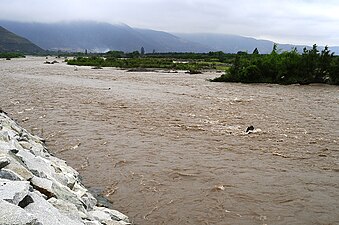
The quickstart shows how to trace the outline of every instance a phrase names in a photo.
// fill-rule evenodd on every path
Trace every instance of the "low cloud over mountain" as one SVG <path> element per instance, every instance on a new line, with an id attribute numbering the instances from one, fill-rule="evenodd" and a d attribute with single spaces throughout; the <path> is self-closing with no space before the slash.
<path id="1" fill-rule="evenodd" d="M 235 35 L 215 34 L 172 34 L 160 31 L 145 29 L 133 28 L 124 24 L 115 25 L 107 23 L 93 22 L 83 22 L 45 23 L 30 23 L 7 21 L 0 21 L 0 25 L 12 32 L 25 38 L 31 41 L 35 44 L 47 50 L 80 51 L 86 50 L 93 52 L 103 52 L 111 50 L 118 50 L 126 52 L 139 51 L 143 46 L 146 52 L 198 52 L 221 51 L 228 53 L 236 53 L 239 51 L 246 51 L 250 54 L 256 47 L 262 53 L 270 53 L 274 42 L 266 40 L 259 40 L 252 38 Z M 279 44 L 277 47 L 283 51 L 291 50 L 295 46 L 300 52 L 304 46 L 297 46 L 286 44 Z M 331 47 L 332 51 L 339 53 L 339 47 Z"/>

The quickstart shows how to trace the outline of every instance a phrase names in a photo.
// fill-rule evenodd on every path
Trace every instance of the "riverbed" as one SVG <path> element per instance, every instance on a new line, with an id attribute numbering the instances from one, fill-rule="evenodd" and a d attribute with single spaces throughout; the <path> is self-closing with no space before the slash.
<path id="1" fill-rule="evenodd" d="M 183 70 L 173 74 L 165 71 L 149 72 L 129 72 L 115 68 L 94 69 L 67 65 L 63 60 L 52 57 L 46 60 L 60 62 L 53 64 L 44 64 L 45 57 L 28 57 L 24 59 L 0 60 L 0 107 L 29 131 L 44 138 L 51 152 L 79 171 L 86 186 L 94 191 L 101 193 L 111 201 L 114 208 L 126 214 L 134 224 L 299 224 L 339 224 L 339 87 L 320 84 L 303 86 L 293 85 L 213 83 L 207 80 L 222 74 L 213 72 L 194 75 L 185 74 Z M 246 128 L 252 125 L 255 131 L 247 135 Z"/>

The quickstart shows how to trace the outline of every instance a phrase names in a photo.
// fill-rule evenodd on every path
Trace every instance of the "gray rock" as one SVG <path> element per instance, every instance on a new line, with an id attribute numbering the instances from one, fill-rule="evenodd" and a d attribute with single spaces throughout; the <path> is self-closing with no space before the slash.
<path id="1" fill-rule="evenodd" d="M 22 207 L 20 208 L 24 208 L 26 207 L 30 204 L 34 202 L 34 201 L 30 195 L 26 195 L 23 200 L 19 202 L 18 206 Z"/>
<path id="2" fill-rule="evenodd" d="M 13 122 L 9 124 L 10 128 L 14 130 L 15 131 L 20 134 L 21 133 L 25 130 L 22 128 L 17 124 L 13 121 Z"/>
<path id="3" fill-rule="evenodd" d="M 50 203 L 56 208 L 63 214 L 74 220 L 80 221 L 83 219 L 91 219 L 89 216 L 82 212 L 78 210 L 76 206 L 73 204 L 65 200 L 59 199 L 57 199 L 53 197 L 53 198 L 48 199 L 49 204 Z"/>
<path id="4" fill-rule="evenodd" d="M 27 150 L 31 150 L 33 147 L 31 143 L 27 141 L 19 141 L 19 143 L 23 148 Z"/>
<path id="5" fill-rule="evenodd" d="M 97 203 L 97 201 L 93 196 L 91 193 L 87 192 L 81 196 L 81 199 L 86 206 L 86 209 L 89 211 L 93 209 Z"/>
<path id="6" fill-rule="evenodd" d="M 11 148 L 11 144 L 9 142 L 5 142 L 0 140 L 0 153 L 4 154 L 8 152 L 9 149 Z"/>
<path id="7" fill-rule="evenodd" d="M 0 170 L 10 164 L 10 159 L 8 157 L 2 156 L 0 158 Z"/>
<path id="8" fill-rule="evenodd" d="M 97 201 L 91 193 L 89 193 L 87 189 L 80 184 L 78 183 L 77 182 L 74 186 L 73 190 L 76 195 L 83 201 L 86 206 L 86 209 L 89 211 L 93 210 L 94 206 L 96 206 L 97 202 Z"/>
<path id="9" fill-rule="evenodd" d="M 129 220 L 127 216 L 118 211 L 102 207 L 94 207 L 94 210 L 89 212 L 92 216 L 101 222 L 104 223 L 111 220 L 124 222 L 128 224 L 129 224 Z"/>
<path id="10" fill-rule="evenodd" d="M 128 223 L 123 221 L 121 221 L 107 220 L 102 222 L 106 225 L 129 225 L 132 223 Z"/>
<path id="11" fill-rule="evenodd" d="M 22 162 L 28 161 L 33 159 L 37 156 L 33 154 L 33 153 L 26 149 L 22 148 L 21 148 L 16 155 Z"/>
<path id="12" fill-rule="evenodd" d="M 32 214 L 38 219 L 38 221 L 44 225 L 65 225 L 63 224 L 72 225 L 79 225 L 84 224 L 80 221 L 74 220 L 60 213 L 58 209 L 57 209 L 51 204 L 42 197 L 40 193 L 35 191 L 29 194 L 32 198 L 34 202 L 25 207 L 25 211 Z"/>
<path id="13" fill-rule="evenodd" d="M 32 153 L 30 158 L 29 155 L 24 153 L 24 151 L 21 151 L 16 155 L 21 156 L 24 154 L 26 155 L 26 157 L 22 157 L 22 160 L 23 162 L 32 173 L 36 176 L 44 178 L 49 178 L 54 176 L 51 174 L 55 173 L 54 169 L 51 167 L 50 162 L 46 159 L 45 159 L 40 156 L 35 157 Z"/>
<path id="14" fill-rule="evenodd" d="M 85 205 L 83 201 L 79 198 L 78 198 L 76 194 L 66 186 L 64 186 L 57 182 L 54 182 L 52 187 L 53 191 L 55 194 L 57 199 L 61 199 L 66 200 L 70 203 L 74 204 L 81 213 L 87 214 L 86 206 Z"/>
<path id="15" fill-rule="evenodd" d="M 33 176 L 33 175 L 20 160 L 16 155 L 12 154 L 11 155 L 11 160 L 10 164 L 6 166 L 6 169 L 10 170 L 16 174 L 18 174 L 24 180 L 28 180 L 32 178 Z"/>
<path id="16" fill-rule="evenodd" d="M 23 149 L 16 139 L 14 139 L 16 138 L 12 139 L 8 142 L 0 141 L 0 153 L 4 154 L 8 154 L 8 152 L 12 152 L 13 154 L 14 149 L 19 150 L 19 149 Z"/>
<path id="17" fill-rule="evenodd" d="M 8 201 L 8 202 L 13 204 L 18 205 L 20 201 L 22 201 L 29 191 L 29 182 L 25 181 L 13 181 L 2 179 L 0 179 L 0 199 Z"/>
<path id="18" fill-rule="evenodd" d="M 84 207 L 84 202 L 79 198 L 78 198 L 76 194 L 66 186 L 65 186 L 61 184 L 57 181 L 52 178 L 50 179 L 37 177 L 35 176 L 31 179 L 31 183 L 34 188 L 47 197 L 47 199 L 54 197 L 58 199 L 62 199 L 66 200 L 71 204 L 75 206 L 81 213 L 85 214 L 86 211 Z"/>
<path id="19" fill-rule="evenodd" d="M 23 209 L 17 206 L 6 201 L 0 199 L 0 224 L 4 224 L 27 225 L 40 225 L 42 224 L 38 223 L 37 218 L 32 215 L 33 214 L 28 213 Z"/>
<path id="20" fill-rule="evenodd" d="M 116 210 L 109 209 L 104 207 L 95 207 L 95 209 L 104 211 L 105 212 L 109 214 L 110 214 L 112 220 L 123 221 L 127 223 L 129 223 L 129 220 L 127 216 L 120 212 Z"/>
<path id="21" fill-rule="evenodd" d="M 41 193 L 48 197 L 46 198 L 50 198 L 54 196 L 55 196 L 55 194 L 52 187 L 53 185 L 53 181 L 45 178 L 41 178 L 36 176 L 33 176 L 30 181 L 33 187 Z"/>
<path id="22" fill-rule="evenodd" d="M 1 130 L 0 133 L 0 141 L 5 142 L 9 142 L 11 138 L 10 137 L 9 132 L 6 130 Z"/>
<path id="23" fill-rule="evenodd" d="M 85 214 L 86 210 L 85 211 L 83 200 L 82 202 L 80 198 L 78 198 L 76 194 L 66 186 L 65 186 L 61 184 L 57 181 L 52 178 L 50 179 L 37 177 L 35 176 L 31 179 L 31 183 L 34 188 L 47 197 L 47 199 L 54 197 L 58 199 L 62 199 L 66 200 L 71 204 L 73 204 L 80 212 Z"/>
<path id="24" fill-rule="evenodd" d="M 0 178 L 14 181 L 22 181 L 24 180 L 21 176 L 10 170 L 6 169 L 2 169 L 1 171 L 0 169 Z"/>
<path id="25" fill-rule="evenodd" d="M 22 146 L 21 146 L 16 138 L 13 139 L 8 143 L 11 147 L 11 149 L 23 150 Z"/>
<path id="26" fill-rule="evenodd" d="M 45 150 L 45 148 L 41 143 L 37 143 L 32 140 L 28 140 L 30 141 L 20 141 L 18 142 L 22 147 L 23 148 L 30 151 L 31 152 L 35 154 L 33 155 L 44 157 L 51 155 Z"/>
<path id="27" fill-rule="evenodd" d="M 16 132 L 19 134 L 19 138 L 16 140 L 21 141 L 27 141 L 28 142 L 30 138 L 28 133 L 22 132 Z"/>
<path id="28" fill-rule="evenodd" d="M 101 225 L 103 224 L 98 221 L 85 221 L 84 224 L 87 225 Z"/>
<path id="29" fill-rule="evenodd" d="M 103 211 L 99 210 L 92 210 L 94 211 L 90 211 L 89 213 L 92 217 L 93 215 L 93 218 L 101 222 L 105 221 L 106 220 L 111 220 L 111 218 L 110 214 L 107 213 Z"/>
<path id="30" fill-rule="evenodd" d="M 13 154 L 16 154 L 20 151 L 17 149 L 10 149 L 9 152 Z"/>
<path id="31" fill-rule="evenodd" d="M 65 161 L 52 156 L 48 158 L 51 162 L 51 165 L 54 169 L 56 171 L 55 178 L 61 183 L 67 186 L 72 190 L 76 182 L 79 182 L 79 173 L 71 167 L 67 165 Z"/>

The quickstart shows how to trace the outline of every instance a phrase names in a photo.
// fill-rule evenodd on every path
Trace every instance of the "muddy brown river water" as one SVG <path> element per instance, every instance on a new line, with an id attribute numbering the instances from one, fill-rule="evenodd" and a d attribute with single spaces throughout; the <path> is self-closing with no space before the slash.
<path id="1" fill-rule="evenodd" d="M 89 67 L 70 67 L 57 58 L 60 63 L 51 65 L 43 64 L 45 58 L 29 57 L 25 59 L 0 60 L 0 107 L 31 132 L 45 138 L 50 151 L 80 172 L 85 185 L 102 193 L 113 203 L 113 207 L 128 215 L 134 224 L 212 224 L 216 225 L 235 224 L 339 224 L 339 87 L 326 85 L 289 86 L 258 84 L 211 83 L 205 80 L 221 75 L 214 73 L 206 73 L 198 75 L 188 75 L 182 72 L 174 74 L 162 72 L 128 72 L 112 68 L 94 70 Z M 256 128 L 254 133 L 246 134 L 245 130 L 250 124 Z"/>

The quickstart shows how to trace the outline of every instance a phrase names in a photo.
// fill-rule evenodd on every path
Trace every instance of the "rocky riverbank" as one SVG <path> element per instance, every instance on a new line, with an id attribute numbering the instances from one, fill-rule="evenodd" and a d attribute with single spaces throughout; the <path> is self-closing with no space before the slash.
<path id="1" fill-rule="evenodd" d="M 0 109 L 0 220 L 0 224 L 37 225 L 45 225 L 49 224 L 56 225 L 76 225 L 81 224 L 92 225 L 119 225 L 130 224 L 127 216 L 115 210 L 97 206 L 97 200 L 93 196 L 81 183 L 78 172 L 66 164 L 66 162 L 51 155 L 45 145 L 43 139 L 32 135 L 10 118 Z"/>

